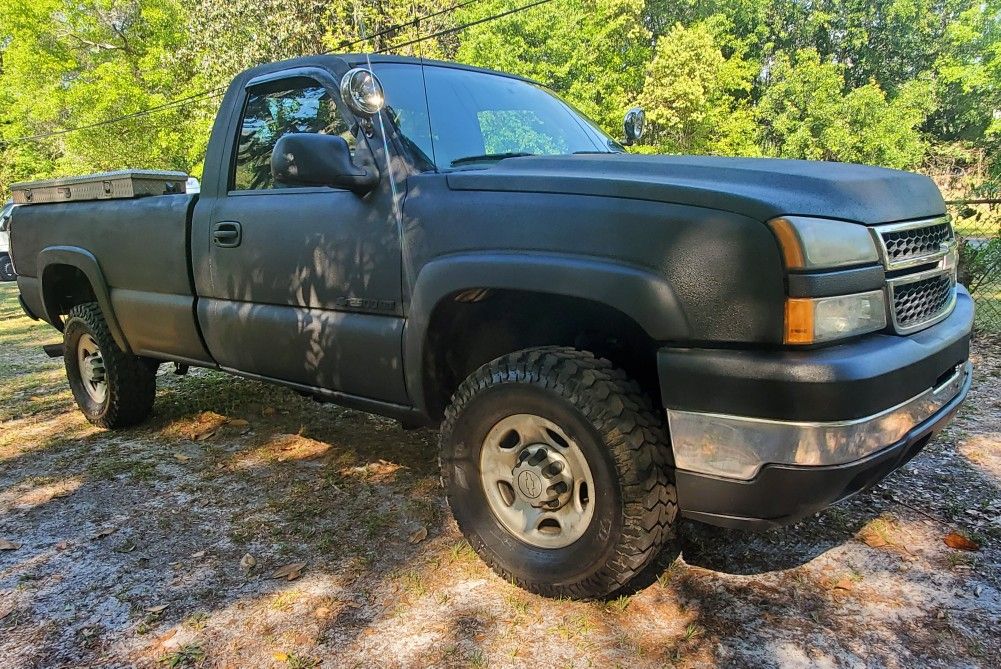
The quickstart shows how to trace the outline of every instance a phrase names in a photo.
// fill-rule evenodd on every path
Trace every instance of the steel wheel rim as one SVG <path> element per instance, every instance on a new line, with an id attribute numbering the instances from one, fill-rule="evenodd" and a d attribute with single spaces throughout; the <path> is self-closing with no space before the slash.
<path id="1" fill-rule="evenodd" d="M 83 387 L 89 398 L 97 404 L 102 404 L 107 396 L 107 386 L 106 371 L 101 350 L 94 338 L 89 334 L 84 334 L 80 337 L 77 347 L 77 360 Z"/>
<path id="2" fill-rule="evenodd" d="M 481 483 L 491 511 L 497 520 L 518 539 L 533 546 L 550 549 L 563 548 L 577 541 L 586 531 L 594 515 L 595 487 L 591 470 L 579 445 L 552 421 L 532 414 L 517 414 L 502 419 L 489 432 L 483 442 L 480 457 L 480 473 Z"/>

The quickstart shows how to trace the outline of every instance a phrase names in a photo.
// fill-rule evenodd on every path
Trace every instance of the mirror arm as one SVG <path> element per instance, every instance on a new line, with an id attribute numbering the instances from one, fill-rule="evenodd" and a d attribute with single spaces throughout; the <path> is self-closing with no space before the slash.
<path id="1" fill-rule="evenodd" d="M 339 178 L 337 184 L 329 184 L 336 186 L 346 188 L 359 195 L 364 195 L 371 191 L 378 184 L 381 177 L 380 173 L 374 162 L 366 155 L 359 165 L 355 166 L 357 171 L 353 174 L 343 176 Z"/>

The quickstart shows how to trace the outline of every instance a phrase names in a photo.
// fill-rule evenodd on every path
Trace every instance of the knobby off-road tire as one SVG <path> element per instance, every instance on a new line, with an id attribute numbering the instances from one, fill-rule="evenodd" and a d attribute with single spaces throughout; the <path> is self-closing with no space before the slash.
<path id="1" fill-rule="evenodd" d="M 142 422 L 151 415 L 155 394 L 155 369 L 142 358 L 128 354 L 121 350 L 113 339 L 99 306 L 95 302 L 75 306 L 70 312 L 64 328 L 64 359 L 68 380 L 78 406 L 89 421 L 100 427 L 112 429 L 128 427 Z M 81 362 L 81 348 L 92 352 L 96 344 L 97 360 L 91 355 Z M 93 383 L 93 378 L 103 378 L 104 392 L 100 393 L 100 383 Z M 88 379 L 88 373 L 81 369 L 81 364 L 91 365 Z"/>
<path id="2" fill-rule="evenodd" d="M 440 465 L 449 503 L 460 529 L 475 550 L 499 575 L 532 592 L 552 597 L 603 598 L 621 589 L 675 539 L 675 523 L 678 510 L 665 426 L 638 385 L 608 361 L 572 348 L 548 347 L 515 352 L 486 364 L 466 379 L 455 393 L 440 432 Z M 585 530 L 568 545 L 549 549 L 508 529 L 496 509 L 498 495 L 487 501 L 489 481 L 481 477 L 480 465 L 486 449 L 497 443 L 495 426 L 502 427 L 522 416 L 540 417 L 543 425 L 558 426 L 555 444 L 565 440 L 581 450 L 593 485 L 586 503 L 594 505 Z M 532 459 L 516 453 L 514 462 L 530 464 Z M 532 450 L 521 442 L 511 450 Z M 500 499 L 513 499 L 510 491 Z"/>

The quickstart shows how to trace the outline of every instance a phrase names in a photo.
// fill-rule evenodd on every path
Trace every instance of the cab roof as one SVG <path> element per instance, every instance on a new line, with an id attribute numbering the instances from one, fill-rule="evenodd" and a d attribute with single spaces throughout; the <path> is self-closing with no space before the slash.
<path id="1" fill-rule="evenodd" d="M 307 56 L 264 64 L 252 68 L 243 73 L 243 77 L 252 78 L 256 76 L 299 67 L 328 65 L 339 60 L 351 67 L 363 67 L 369 63 L 376 64 L 388 63 L 412 65 L 422 65 L 451 68 L 511 78 L 538 85 L 540 83 L 528 78 L 505 72 L 449 61 L 445 61 L 416 57 L 381 54 L 349 53 L 345 54 L 328 54 Z"/>

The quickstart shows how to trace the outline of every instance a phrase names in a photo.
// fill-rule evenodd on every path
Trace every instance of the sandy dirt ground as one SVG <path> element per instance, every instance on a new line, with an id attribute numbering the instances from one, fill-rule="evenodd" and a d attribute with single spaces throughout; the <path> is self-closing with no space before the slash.
<path id="1" fill-rule="evenodd" d="M 681 556 L 664 556 L 635 595 L 599 602 L 553 601 L 527 594 L 497 577 L 479 561 L 453 525 L 437 482 L 434 432 L 408 432 L 382 418 L 312 402 L 280 388 L 200 370 L 181 378 L 161 368 L 154 420 L 140 428 L 112 434 L 89 426 L 74 407 L 60 360 L 47 359 L 39 344 L 58 341 L 58 333 L 21 315 L 10 283 L 0 287 L 0 667 L 662 667 L 666 666 L 893 667 L 999 667 L 1001 658 L 1001 343 L 982 336 L 975 343 L 976 380 L 969 401 L 955 422 L 912 462 L 875 489 L 795 526 L 760 534 L 724 531 L 690 523 L 683 525 Z"/>

